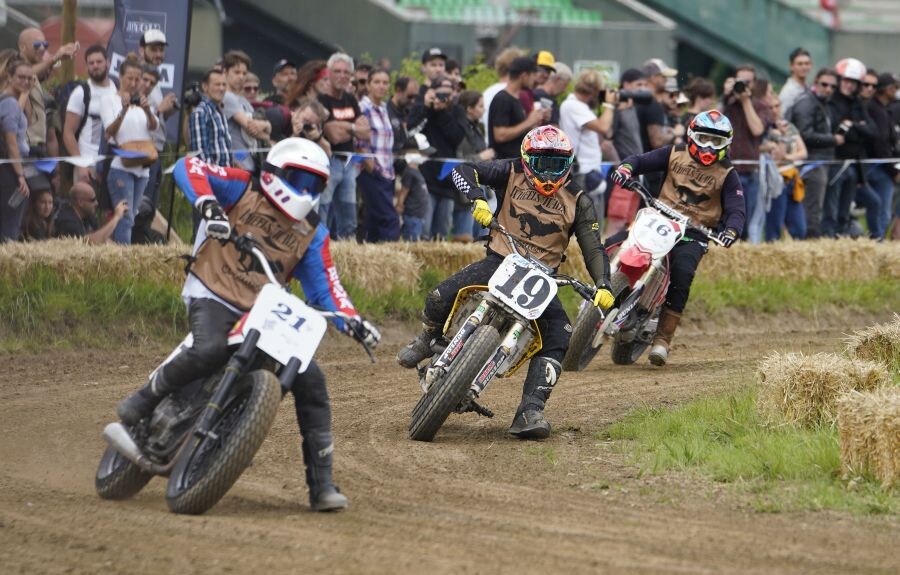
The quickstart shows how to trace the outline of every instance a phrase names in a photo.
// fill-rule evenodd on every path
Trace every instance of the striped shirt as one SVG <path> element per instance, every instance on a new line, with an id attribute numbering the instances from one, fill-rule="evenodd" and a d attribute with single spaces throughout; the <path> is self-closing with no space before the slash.
<path id="1" fill-rule="evenodd" d="M 395 178 L 393 166 L 393 155 L 394 134 L 386 103 L 382 101 L 381 105 L 376 106 L 368 96 L 364 96 L 360 102 L 361 110 L 368 120 L 371 127 L 371 137 L 368 143 L 368 151 L 374 154 L 379 174 L 385 178 L 391 180 Z"/>
<path id="2" fill-rule="evenodd" d="M 226 119 L 220 107 L 204 95 L 198 105 L 190 116 L 189 126 L 190 138 L 190 149 L 199 152 L 199 157 L 204 161 L 211 164 L 229 167 L 233 166 L 232 144 Z"/>

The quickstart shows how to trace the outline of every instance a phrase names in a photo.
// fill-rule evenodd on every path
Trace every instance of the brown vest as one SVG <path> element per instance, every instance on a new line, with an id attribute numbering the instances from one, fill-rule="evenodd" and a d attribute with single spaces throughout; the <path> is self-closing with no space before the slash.
<path id="1" fill-rule="evenodd" d="M 659 199 L 686 215 L 694 222 L 713 228 L 717 226 L 722 214 L 722 204 L 721 195 L 725 179 L 733 167 L 727 159 L 715 163 L 710 166 L 703 166 L 693 159 L 684 146 L 675 146 L 670 153 L 667 174 L 661 188 Z"/>
<path id="2" fill-rule="evenodd" d="M 294 269 L 307 250 L 315 234 L 316 227 L 308 221 L 296 224 L 269 202 L 262 193 L 248 189 L 227 216 L 238 234 L 250 233 L 255 237 L 270 263 L 277 279 L 286 284 Z M 257 294 L 268 281 L 262 270 L 255 271 L 255 260 L 240 255 L 232 242 L 222 245 L 218 240 L 206 239 L 199 248 L 191 272 L 209 289 L 218 296 L 241 310 L 249 310 L 255 301 Z"/>
<path id="3" fill-rule="evenodd" d="M 569 242 L 571 229 L 575 220 L 577 199 L 584 192 L 580 191 L 573 193 L 564 186 L 551 196 L 547 197 L 534 190 L 528 183 L 524 173 L 518 173 L 512 168 L 504 198 L 497 215 L 497 221 L 516 238 L 527 245 L 532 254 L 544 264 L 553 269 L 558 267 Z M 501 255 L 505 256 L 512 253 L 507 240 L 502 234 L 492 231 L 488 248 Z"/>

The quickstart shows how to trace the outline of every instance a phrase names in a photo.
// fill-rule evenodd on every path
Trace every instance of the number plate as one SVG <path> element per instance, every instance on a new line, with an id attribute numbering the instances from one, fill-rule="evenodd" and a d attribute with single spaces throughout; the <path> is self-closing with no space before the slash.
<path id="1" fill-rule="evenodd" d="M 501 265 L 489 280 L 489 292 L 524 317 L 530 320 L 536 319 L 540 316 L 556 295 L 558 287 L 552 278 L 531 266 L 528 260 L 516 254 L 511 254 L 506 257 Z"/>
<path id="2" fill-rule="evenodd" d="M 242 329 L 245 335 L 251 328 L 261 332 L 257 347 L 284 366 L 291 358 L 295 357 L 301 360 L 299 374 L 306 370 L 327 328 L 327 322 L 325 318 L 298 298 L 274 285 L 268 284 L 261 290 Z"/>
<path id="3" fill-rule="evenodd" d="M 642 248 L 651 253 L 654 259 L 661 257 L 671 251 L 678 242 L 684 235 L 685 229 L 678 223 L 669 219 L 652 208 L 644 208 L 639 211 L 632 225 L 630 234 L 634 235 L 636 241 Z"/>

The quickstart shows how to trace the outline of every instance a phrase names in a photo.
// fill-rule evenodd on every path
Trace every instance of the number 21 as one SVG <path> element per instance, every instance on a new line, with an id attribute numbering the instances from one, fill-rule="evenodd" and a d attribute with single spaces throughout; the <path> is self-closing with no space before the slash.
<path id="1" fill-rule="evenodd" d="M 295 330 L 299 332 L 301 327 L 305 324 L 307 318 L 301 317 L 297 317 L 295 323 L 290 323 L 293 313 L 291 309 L 285 303 L 277 303 L 277 309 L 271 310 L 272 313 L 282 321 L 289 324 Z"/>

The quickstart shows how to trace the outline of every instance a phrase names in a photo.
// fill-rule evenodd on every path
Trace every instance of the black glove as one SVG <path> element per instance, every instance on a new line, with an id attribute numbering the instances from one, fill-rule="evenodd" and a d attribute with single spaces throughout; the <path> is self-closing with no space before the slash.
<path id="1" fill-rule="evenodd" d="M 725 231 L 719 234 L 719 239 L 724 247 L 729 248 L 734 244 L 738 237 L 737 231 L 731 228 L 727 228 Z"/>
<path id="2" fill-rule="evenodd" d="M 206 221 L 206 232 L 208 237 L 224 241 L 229 239 L 231 231 L 231 227 L 227 217 L 219 203 L 215 199 L 204 200 L 200 207 L 201 214 Z"/>
<path id="3" fill-rule="evenodd" d="M 369 348 L 374 348 L 380 341 L 381 335 L 378 329 L 371 323 L 360 316 L 356 316 L 345 320 L 345 325 L 347 333 L 360 342 Z"/>
<path id="4" fill-rule="evenodd" d="M 622 164 L 617 167 L 611 176 L 612 182 L 624 188 L 626 184 L 632 177 L 632 173 L 633 167 L 629 164 Z"/>

